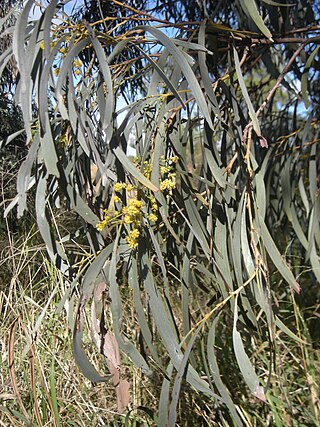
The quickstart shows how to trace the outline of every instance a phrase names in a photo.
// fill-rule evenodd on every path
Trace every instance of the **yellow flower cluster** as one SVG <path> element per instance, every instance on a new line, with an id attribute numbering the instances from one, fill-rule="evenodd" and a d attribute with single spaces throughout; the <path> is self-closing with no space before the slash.
<path id="1" fill-rule="evenodd" d="M 136 249 L 138 245 L 138 239 L 140 235 L 140 229 L 142 217 L 142 209 L 144 205 L 144 202 L 136 197 L 131 197 L 128 201 L 126 205 L 122 207 L 121 211 L 105 210 L 104 212 L 104 216 L 103 220 L 99 222 L 96 226 L 97 230 L 102 231 L 109 225 L 113 225 L 119 223 L 130 225 L 131 229 L 126 237 L 126 240 L 130 249 Z M 118 193 L 124 189 L 129 192 L 129 191 L 136 190 L 136 187 L 129 183 L 117 182 L 114 186 L 114 191 Z M 122 201 L 118 195 L 114 195 L 113 199 L 116 204 Z"/>
<path id="2" fill-rule="evenodd" d="M 77 58 L 77 59 L 74 60 L 74 68 L 75 66 L 74 74 L 77 75 L 81 75 L 82 73 L 81 68 L 83 64 L 81 60 Z"/>
<path id="3" fill-rule="evenodd" d="M 160 183 L 160 190 L 164 192 L 169 192 L 167 193 L 172 194 L 172 190 L 176 188 L 176 174 L 174 171 L 174 164 L 178 163 L 179 158 L 178 156 L 174 156 L 167 159 L 165 159 L 163 155 L 161 158 L 162 164 L 160 167 L 161 178 Z"/>
<path id="4" fill-rule="evenodd" d="M 113 194 L 113 201 L 118 204 L 115 210 L 105 210 L 103 219 L 96 226 L 97 230 L 102 231 L 109 225 L 121 224 L 125 224 L 130 227 L 126 239 L 129 248 L 133 250 L 137 248 L 139 239 L 141 232 L 141 225 L 144 215 L 146 219 L 153 223 L 158 222 L 158 204 L 152 193 L 148 190 L 142 191 L 132 184 L 123 182 L 118 182 L 114 184 L 114 193 L 121 193 L 124 189 L 127 193 L 127 204 L 121 206 L 121 201 L 120 194 Z M 176 188 L 176 181 L 175 164 L 179 160 L 178 156 L 172 157 L 165 159 L 163 155 L 160 159 L 160 190 L 167 193 L 172 194 L 172 190 Z M 135 164 L 148 179 L 152 172 L 152 163 L 145 161 L 142 162 L 135 158 Z M 144 214 L 144 206 L 149 212 Z"/>
<path id="5" fill-rule="evenodd" d="M 172 190 L 176 187 L 176 174 L 174 171 L 174 166 L 179 160 L 179 156 L 173 156 L 166 159 L 163 155 L 160 158 L 160 173 L 161 177 L 160 184 L 160 190 L 172 194 Z M 147 161 L 140 162 L 138 157 L 134 158 L 134 163 L 140 168 L 143 175 L 150 179 L 152 171 L 152 164 Z"/>
<path id="6" fill-rule="evenodd" d="M 82 67 L 83 63 L 80 59 L 75 59 L 74 61 L 74 65 L 77 69 L 78 68 Z"/>
<path id="7" fill-rule="evenodd" d="M 66 132 L 64 132 L 60 138 L 60 140 L 59 141 L 62 146 L 62 147 L 67 148 L 69 145 L 71 140 L 70 136 L 71 135 Z"/>
<path id="8" fill-rule="evenodd" d="M 161 166 L 160 169 L 160 173 L 163 175 L 170 172 L 171 168 L 167 166 Z"/>
<path id="9" fill-rule="evenodd" d="M 135 228 L 134 229 L 130 231 L 128 235 L 126 236 L 126 240 L 130 249 L 136 249 L 138 245 L 138 239 L 140 235 L 140 233 L 139 229 Z"/>
<path id="10" fill-rule="evenodd" d="M 156 222 L 158 220 L 158 216 L 156 214 L 152 213 L 148 215 L 148 219 L 153 222 Z"/>
<path id="11" fill-rule="evenodd" d="M 143 206 L 143 202 L 142 201 L 135 198 L 131 198 L 133 199 L 130 199 L 127 205 L 122 208 L 123 220 L 124 224 L 133 224 L 137 225 L 141 221 L 141 217 L 142 215 L 141 210 Z"/>
<path id="12" fill-rule="evenodd" d="M 158 210 L 158 206 L 156 200 L 154 196 L 153 196 L 149 197 L 149 198 L 151 206 L 151 212 L 148 216 L 149 221 L 154 222 L 156 222 L 158 219 L 158 214 L 157 216 Z"/>
<path id="13" fill-rule="evenodd" d="M 119 219 L 120 214 L 116 212 L 111 210 L 105 209 L 104 212 L 104 216 L 103 220 L 99 222 L 96 226 L 97 230 L 99 231 L 103 231 L 111 221 L 114 222 Z"/>
<path id="14" fill-rule="evenodd" d="M 169 174 L 171 175 L 170 177 L 165 179 L 160 182 L 160 190 L 163 191 L 167 191 L 171 194 L 173 189 L 176 188 L 175 174 Z"/>
<path id="15" fill-rule="evenodd" d="M 129 184 L 121 182 L 116 182 L 114 186 L 114 190 L 115 192 L 119 192 L 123 190 L 121 189 L 125 189 L 127 191 L 131 191 L 135 189 L 135 187 L 131 184 L 129 182 Z"/>
<path id="16" fill-rule="evenodd" d="M 173 163 L 178 163 L 179 159 L 179 157 L 178 156 L 174 156 L 170 158 L 169 157 L 169 161 L 171 161 Z"/>
<path id="17" fill-rule="evenodd" d="M 114 187 L 114 191 L 119 192 L 124 188 L 125 184 L 126 183 L 118 182 L 116 183 L 115 183 Z"/>
<path id="18" fill-rule="evenodd" d="M 144 175 L 145 176 L 149 179 L 151 175 L 152 170 L 152 166 L 149 162 L 145 161 L 144 160 L 142 167 L 142 171 Z"/>
<path id="19" fill-rule="evenodd" d="M 104 219 L 97 224 L 96 225 L 96 229 L 101 232 L 102 231 L 106 228 L 107 225 L 110 220 L 110 218 L 106 217 Z"/>
<path id="20" fill-rule="evenodd" d="M 39 44 L 40 49 L 44 50 L 45 49 L 45 45 L 44 40 L 41 40 Z M 52 41 L 51 43 L 50 41 L 50 47 L 52 48 L 56 45 L 56 41 Z"/>

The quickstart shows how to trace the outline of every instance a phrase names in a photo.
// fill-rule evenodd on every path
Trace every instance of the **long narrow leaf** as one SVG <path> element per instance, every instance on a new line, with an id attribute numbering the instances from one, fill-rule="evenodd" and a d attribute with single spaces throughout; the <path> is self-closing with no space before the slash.
<path id="1" fill-rule="evenodd" d="M 266 400 L 263 388 L 259 384 L 259 380 L 257 376 L 250 360 L 244 349 L 244 346 L 242 341 L 241 336 L 237 329 L 238 311 L 238 296 L 237 294 L 235 301 L 234 321 L 233 328 L 233 343 L 235 355 L 240 369 L 244 379 L 249 388 L 253 395 L 263 401 Z"/>

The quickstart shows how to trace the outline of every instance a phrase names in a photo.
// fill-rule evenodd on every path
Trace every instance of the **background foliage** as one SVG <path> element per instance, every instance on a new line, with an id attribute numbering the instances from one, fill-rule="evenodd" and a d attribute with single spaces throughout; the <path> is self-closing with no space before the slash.
<path id="1" fill-rule="evenodd" d="M 317 89 L 319 69 L 319 2 L 256 2 L 252 1 L 151 3 L 87 2 L 77 11 L 56 0 L 41 8 L 40 18 L 34 18 L 34 0 L 28 0 L 12 28 L 5 19 L 3 36 L 13 39 L 3 47 L 0 59 L 3 97 L 13 108 L 5 113 L 20 120 L 14 101 L 21 107 L 22 129 L 3 130 L 3 151 L 9 153 L 21 146 L 17 139 L 25 135 L 27 151 L 17 174 L 17 193 L 14 197 L 8 172 L 3 169 L 2 176 L 10 195 L 3 190 L 4 221 L 4 278 L 12 275 L 9 294 L 3 289 L 2 311 L 5 315 L 3 338 L 13 396 L 1 406 L 5 417 L 27 423 L 63 425 L 69 403 L 67 393 L 56 396 L 61 376 L 56 374 L 65 346 L 57 346 L 49 365 L 39 350 L 42 344 L 51 348 L 56 334 L 38 333 L 55 324 L 60 337 L 64 328 L 73 330 L 73 358 L 91 383 L 108 382 L 98 390 L 114 390 L 115 412 L 127 414 L 117 418 L 98 397 L 101 413 L 86 392 L 88 422 L 98 425 L 111 422 L 187 425 L 191 416 L 193 425 L 316 425 L 319 419 L 319 391 L 315 373 L 319 367 L 319 234 L 319 101 Z M 34 215 L 50 262 L 43 260 L 43 248 L 36 233 L 20 230 L 20 235 L 13 237 L 9 218 L 14 207 L 29 229 L 33 221 L 25 215 Z M 23 359 L 30 352 L 31 388 L 21 396 L 13 360 L 16 352 L 23 354 L 17 363 L 28 376 Z M 32 296 L 21 302 L 18 290 L 31 286 Z M 34 276 L 40 270 L 51 279 L 35 284 Z M 32 301 L 34 320 L 29 321 L 25 305 Z M 24 265 L 33 273 L 21 277 Z M 29 241 L 36 255 L 30 258 Z"/>

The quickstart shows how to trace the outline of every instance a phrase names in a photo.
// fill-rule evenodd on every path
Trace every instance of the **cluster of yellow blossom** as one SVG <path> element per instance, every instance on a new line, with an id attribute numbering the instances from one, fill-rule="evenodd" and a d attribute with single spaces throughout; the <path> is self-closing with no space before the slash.
<path id="1" fill-rule="evenodd" d="M 45 49 L 45 45 L 44 40 L 41 40 L 39 44 L 40 49 L 44 50 Z M 54 41 L 50 42 L 50 47 L 53 48 L 56 44 L 57 43 L 54 39 Z"/>
<path id="2" fill-rule="evenodd" d="M 96 226 L 97 230 L 102 231 L 103 231 L 112 220 L 113 224 L 119 218 L 121 214 L 111 210 L 106 209 L 102 212 L 104 212 L 104 216 L 103 220 L 99 222 Z"/>
<path id="3" fill-rule="evenodd" d="M 152 222 L 156 222 L 158 220 L 158 216 L 154 213 L 152 213 L 148 215 L 148 219 Z"/>
<path id="4" fill-rule="evenodd" d="M 160 173 L 163 175 L 170 172 L 171 168 L 168 166 L 161 166 L 160 169 Z"/>
<path id="5" fill-rule="evenodd" d="M 110 221 L 110 217 L 109 219 L 106 215 L 106 217 L 104 217 L 104 219 L 97 224 L 96 225 L 96 229 L 99 231 L 103 231 L 106 227 L 107 226 L 109 221 Z"/>
<path id="6" fill-rule="evenodd" d="M 79 59 L 78 58 L 74 60 L 74 66 L 78 68 L 80 68 L 83 64 L 83 62 Z"/>
<path id="7" fill-rule="evenodd" d="M 160 190 L 164 192 L 169 192 L 167 193 L 172 194 L 172 190 L 176 188 L 176 174 L 174 171 L 174 164 L 178 163 L 179 158 L 178 156 L 174 156 L 167 159 L 164 158 L 164 156 L 161 156 L 161 160 L 160 171 L 161 175 L 160 186 Z"/>
<path id="8" fill-rule="evenodd" d="M 151 206 L 151 210 L 154 212 L 156 212 L 158 210 L 158 206 L 156 200 L 154 196 L 150 197 Z"/>
<path id="9" fill-rule="evenodd" d="M 169 161 L 173 163 L 178 163 L 179 159 L 179 156 L 174 156 L 170 158 L 169 157 Z"/>
<path id="10" fill-rule="evenodd" d="M 135 188 L 132 184 L 128 183 L 129 184 L 122 182 L 116 182 L 114 186 L 114 190 L 115 192 L 119 192 L 123 189 L 125 189 L 127 191 L 131 191 L 135 189 Z"/>
<path id="11" fill-rule="evenodd" d="M 76 75 L 81 75 L 82 73 L 81 68 L 83 64 L 81 60 L 77 58 L 77 59 L 74 60 L 74 68 L 75 66 L 74 73 Z"/>
<path id="12" fill-rule="evenodd" d="M 74 74 L 77 75 L 81 75 L 82 73 L 81 69 L 83 65 L 83 62 L 78 58 L 77 57 L 74 61 Z M 61 47 L 59 50 L 60 53 L 65 57 L 67 52 L 67 48 L 65 47 Z M 55 76 L 58 76 L 60 71 L 60 67 L 57 67 L 55 64 L 53 72 Z M 40 43 L 40 47 L 43 51 L 45 46 L 43 39 Z M 55 42 L 51 42 L 49 47 L 53 47 L 55 44 Z"/>
<path id="13" fill-rule="evenodd" d="M 126 236 L 126 240 L 130 249 L 136 249 L 138 245 L 138 239 L 140 235 L 140 232 L 138 228 L 134 228 L 134 229 L 130 231 L 128 235 Z"/>
<path id="14" fill-rule="evenodd" d="M 145 161 L 144 161 L 142 165 L 142 172 L 144 175 L 145 176 L 149 179 L 151 175 L 152 170 L 152 166 L 149 162 Z"/>
<path id="15" fill-rule="evenodd" d="M 68 132 L 64 132 L 61 136 L 59 140 L 60 143 L 63 148 L 67 148 L 69 146 L 71 139 L 70 134 Z"/>
<path id="16" fill-rule="evenodd" d="M 123 189 L 126 184 L 121 182 L 118 182 L 114 184 L 114 191 L 119 192 Z"/>
<path id="17" fill-rule="evenodd" d="M 176 186 L 175 174 L 170 174 L 168 178 L 166 178 L 160 182 L 160 190 L 163 191 L 167 191 L 171 194 L 173 189 L 177 187 Z"/>
<path id="18" fill-rule="evenodd" d="M 67 48 L 65 47 L 61 47 L 59 50 L 59 52 L 63 54 L 65 56 L 67 52 Z"/>
<path id="19" fill-rule="evenodd" d="M 135 225 L 141 222 L 141 217 L 142 215 L 141 210 L 143 206 L 143 202 L 142 201 L 135 198 L 131 198 L 128 202 L 127 206 L 122 207 L 123 221 L 126 224 L 135 224 Z"/>
<path id="20" fill-rule="evenodd" d="M 131 229 L 126 237 L 126 240 L 130 249 L 136 249 L 140 232 L 141 221 L 143 216 L 142 211 L 144 204 L 144 202 L 136 197 L 130 197 L 128 200 L 126 205 L 122 206 L 121 210 L 117 211 L 105 209 L 104 212 L 104 218 L 96 226 L 97 230 L 102 231 L 106 228 L 107 225 L 119 223 L 130 225 Z M 123 190 L 130 192 L 137 189 L 131 183 L 117 182 L 114 186 L 114 190 L 117 194 Z M 120 203 L 121 201 L 120 197 L 116 194 L 112 197 L 115 203 Z"/>
<path id="21" fill-rule="evenodd" d="M 144 176 L 150 179 L 150 178 L 152 171 L 152 165 L 150 162 L 146 161 L 141 162 L 141 160 L 138 156 L 136 157 L 135 157 L 133 161 L 136 166 L 140 169 Z"/>
<path id="22" fill-rule="evenodd" d="M 153 222 L 157 222 L 158 220 L 158 205 L 154 196 L 150 196 L 149 198 L 151 210 L 151 212 L 148 216 L 149 221 Z"/>
<path id="23" fill-rule="evenodd" d="M 176 187 L 176 174 L 174 171 L 175 167 L 174 166 L 179 160 L 179 156 L 173 156 L 166 159 L 163 155 L 160 158 L 160 173 L 161 177 L 160 182 L 160 190 L 172 194 L 172 190 Z M 150 178 L 152 171 L 152 164 L 147 161 L 140 162 L 138 156 L 134 160 L 135 164 L 140 167 L 141 171 L 145 177 Z"/>
<path id="24" fill-rule="evenodd" d="M 118 182 L 114 184 L 114 193 L 119 193 L 113 195 L 113 201 L 118 204 L 115 210 L 104 210 L 104 219 L 95 226 L 99 231 L 103 231 L 108 225 L 125 224 L 130 227 L 126 239 L 128 245 L 130 249 L 136 249 L 138 245 L 138 240 L 141 233 L 141 224 L 144 217 L 154 224 L 158 221 L 158 205 L 156 200 L 152 193 L 147 190 L 142 192 L 135 186 L 132 183 Z M 176 156 L 165 159 L 163 155 L 160 159 L 160 190 L 167 193 L 172 194 L 172 190 L 176 187 L 176 176 L 174 164 L 180 159 Z M 135 163 L 146 177 L 150 178 L 152 171 L 152 164 L 146 161 L 140 162 L 136 158 Z M 122 199 L 119 194 L 124 190 L 127 192 L 127 203 L 121 206 Z M 144 213 L 145 209 L 150 212 Z"/>

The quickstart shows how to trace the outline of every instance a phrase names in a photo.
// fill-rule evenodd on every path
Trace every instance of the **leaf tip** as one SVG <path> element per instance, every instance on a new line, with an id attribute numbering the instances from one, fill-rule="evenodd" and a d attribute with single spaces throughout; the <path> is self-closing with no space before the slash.
<path id="1" fill-rule="evenodd" d="M 268 142 L 266 138 L 264 136 L 260 135 L 259 138 L 260 142 L 260 146 L 263 148 L 268 148 Z"/>
<path id="2" fill-rule="evenodd" d="M 264 390 L 262 386 L 258 385 L 256 388 L 256 389 L 253 394 L 260 400 L 264 402 L 266 402 L 266 398 Z"/>

